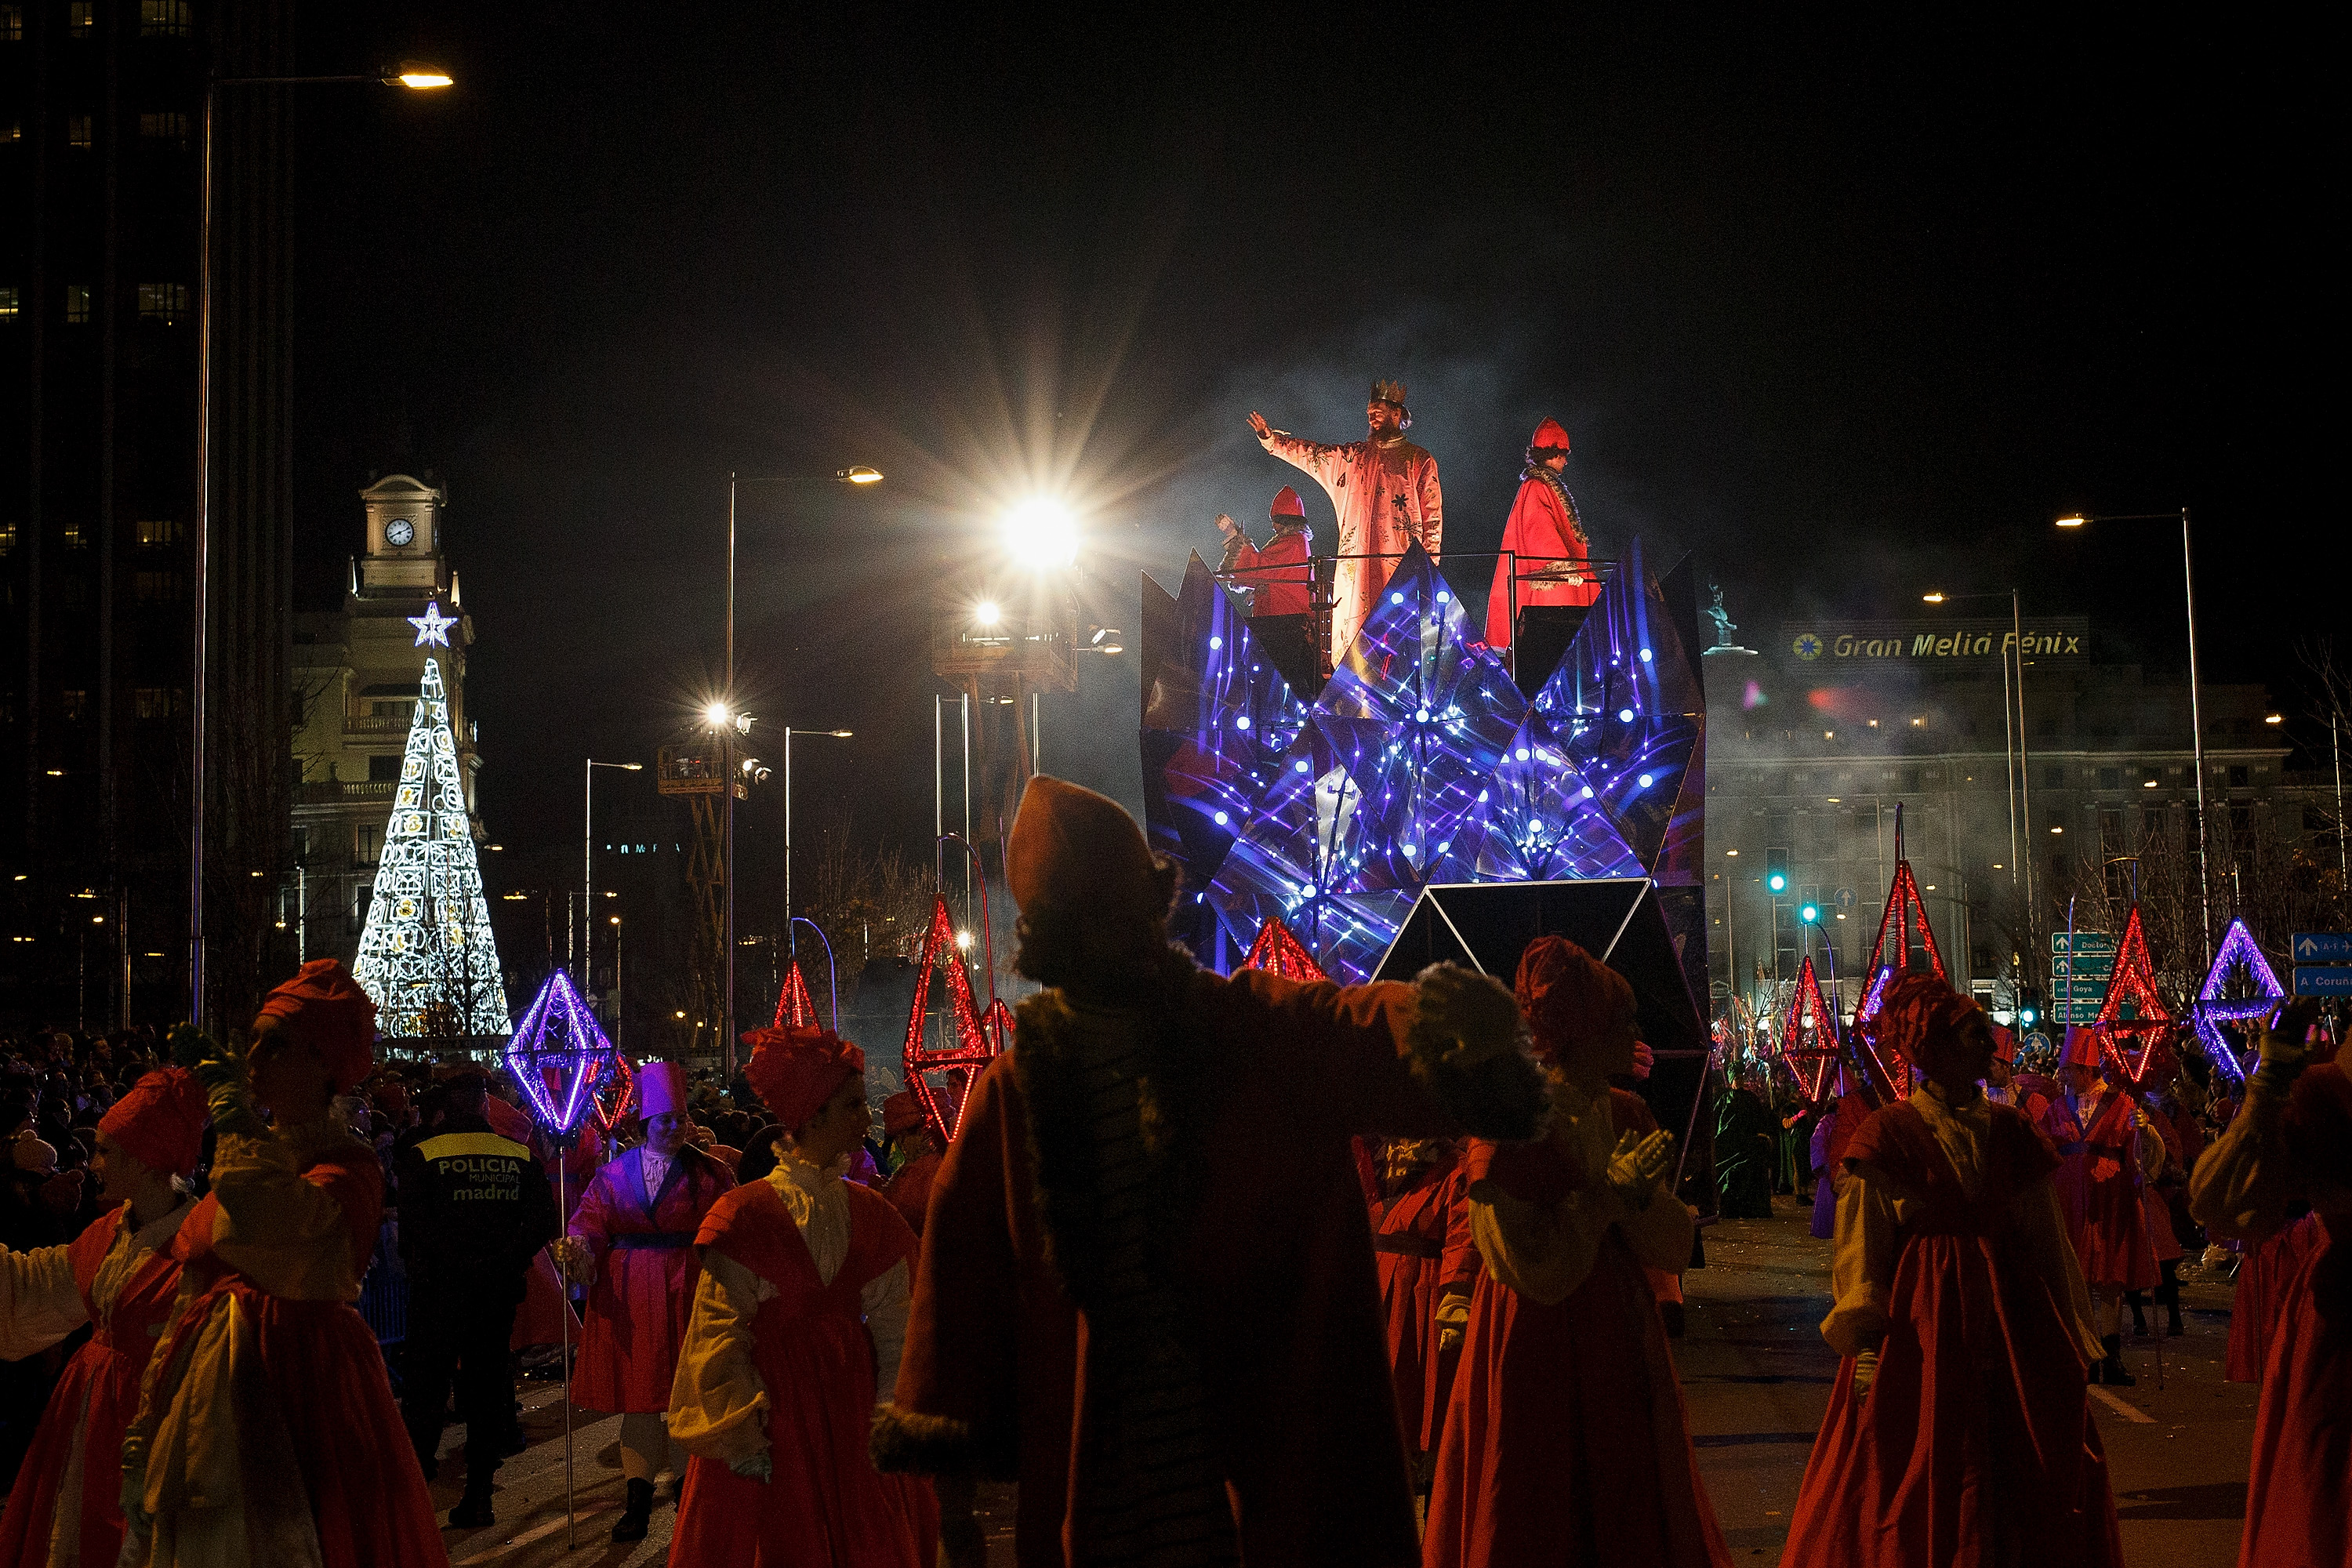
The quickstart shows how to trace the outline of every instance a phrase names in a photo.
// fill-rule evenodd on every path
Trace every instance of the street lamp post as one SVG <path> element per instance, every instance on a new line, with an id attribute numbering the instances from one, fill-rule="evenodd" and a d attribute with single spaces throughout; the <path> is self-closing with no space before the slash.
<path id="1" fill-rule="evenodd" d="M 830 476 L 743 476 L 730 470 L 729 487 L 724 625 L 724 709 L 731 715 L 735 710 L 735 617 L 738 493 L 744 484 L 844 484 L 861 488 L 881 483 L 885 476 L 872 467 L 860 464 L 841 469 Z M 721 1010 L 722 1060 L 730 1081 L 736 1066 L 735 995 L 735 792 L 738 783 L 731 739 L 727 743 L 723 800 L 722 872 L 724 886 L 724 931 L 723 994 Z"/>
<path id="2" fill-rule="evenodd" d="M 787 724 L 784 729 L 783 771 L 784 791 L 784 910 L 787 923 L 788 943 L 796 956 L 796 934 L 791 931 L 791 923 L 793 914 L 793 851 L 792 742 L 796 731 Z M 845 728 L 828 731 L 798 731 L 800 734 L 847 739 L 852 737 L 853 731 Z"/>
<path id="3" fill-rule="evenodd" d="M 2192 723 L 2192 753 L 2198 816 L 2198 856 L 2201 926 L 2205 963 L 2210 969 L 2212 958 L 2210 881 L 2207 855 L 2208 829 L 2202 745 L 2201 709 L 2194 599 L 2189 508 L 2183 504 L 2177 512 L 2181 531 Z M 2072 514 L 2056 520 L 2055 526 L 2062 529 L 2078 529 L 2097 521 L 2171 521 L 2175 512 L 2144 514 Z"/>
<path id="4" fill-rule="evenodd" d="M 643 763 L 601 762 L 592 759 L 585 759 L 583 797 L 583 952 L 574 955 L 581 967 L 580 979 L 584 985 L 593 986 L 593 782 L 594 770 L 599 767 L 618 771 L 642 771 Z"/>
<path id="5" fill-rule="evenodd" d="M 193 663 L 190 707 L 193 731 L 190 807 L 190 1020 L 200 1029 L 205 1022 L 204 864 L 207 778 L 207 650 L 212 522 L 213 271 L 215 191 L 214 124 L 219 88 L 370 83 L 426 91 L 453 85 L 447 73 L 414 62 L 403 62 L 397 68 L 371 73 L 307 76 L 206 77 L 202 110 L 197 306 L 199 331 L 198 440 L 196 470 L 197 514 L 194 546 Z"/>

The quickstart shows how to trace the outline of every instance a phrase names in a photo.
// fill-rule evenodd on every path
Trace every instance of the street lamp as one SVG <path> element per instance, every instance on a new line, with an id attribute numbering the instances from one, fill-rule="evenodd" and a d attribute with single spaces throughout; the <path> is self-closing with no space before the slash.
<path id="1" fill-rule="evenodd" d="M 592 758 L 585 760 L 583 796 L 583 952 L 575 955 L 581 966 L 580 981 L 583 986 L 593 986 L 593 782 L 594 770 L 600 767 L 618 771 L 642 772 L 643 763 L 599 762 Z"/>
<path id="2" fill-rule="evenodd" d="M 204 850 L 205 842 L 207 647 L 212 523 L 212 407 L 214 289 L 212 284 L 215 194 L 214 122 L 218 89 L 225 87 L 289 86 L 364 82 L 422 91 L 447 88 L 455 79 L 438 68 L 405 60 L 394 68 L 369 73 L 310 76 L 206 77 L 202 112 L 197 310 L 199 329 L 198 440 L 196 479 L 198 502 L 195 544 L 191 719 L 193 731 L 190 816 L 190 1021 L 200 1029 L 205 1024 Z"/>
<path id="3" fill-rule="evenodd" d="M 791 922 L 793 913 L 793 892 L 792 782 L 792 743 L 796 731 L 787 724 L 784 729 L 783 768 L 784 797 L 784 900 L 789 944 L 796 956 L 796 935 L 791 932 Z M 847 729 L 815 731 L 803 729 L 797 731 L 800 735 L 845 739 L 851 738 L 854 732 Z"/>
<path id="4" fill-rule="evenodd" d="M 2192 733 L 2192 756 L 2196 777 L 2200 918 L 2205 962 L 2210 969 L 2212 958 L 2209 877 L 2207 854 L 2208 834 L 2204 768 L 2202 759 L 2202 725 L 2195 617 L 2189 509 L 2185 504 L 2176 512 L 2181 531 L 2184 585 L 2189 664 Z M 2173 520 L 2175 512 L 2141 514 L 2072 514 L 2055 519 L 2055 526 L 2063 530 L 2081 529 L 2092 523 Z"/>
<path id="5" fill-rule="evenodd" d="M 2011 831 L 2011 869 L 2013 888 L 2022 868 L 2029 947 L 2037 941 L 2032 867 L 2030 858 L 2020 857 L 2020 821 L 2022 816 L 2030 835 L 2030 757 L 2025 726 L 2021 595 L 2014 584 L 2007 589 L 1953 594 L 1932 590 L 1922 595 L 1925 603 L 1938 605 L 1957 600 L 2010 597 L 2012 608 L 2012 647 L 2003 661 L 2005 747 L 2011 783 L 2010 793 Z M 2016 677 L 2013 700 L 2010 680 L 2011 658 L 2015 660 Z"/>
<path id="6" fill-rule="evenodd" d="M 722 1015 L 722 1061 L 730 1080 L 736 1066 L 737 1037 L 735 1029 L 735 884 L 734 837 L 737 771 L 733 765 L 732 743 L 724 731 L 729 705 L 735 700 L 735 607 L 738 493 L 741 484 L 845 484 L 860 489 L 879 484 L 885 479 L 879 470 L 860 463 L 837 470 L 832 476 L 744 476 L 730 471 L 729 488 L 724 638 L 724 700 L 712 704 L 708 714 L 715 727 L 721 728 L 723 795 L 724 965 Z M 748 733 L 749 719 L 738 718 L 736 729 Z"/>

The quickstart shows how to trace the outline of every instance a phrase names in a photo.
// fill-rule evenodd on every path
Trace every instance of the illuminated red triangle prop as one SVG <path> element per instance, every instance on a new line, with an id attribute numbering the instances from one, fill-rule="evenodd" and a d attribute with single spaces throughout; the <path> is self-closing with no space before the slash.
<path id="1" fill-rule="evenodd" d="M 2108 988 L 2092 1027 L 2098 1032 L 2104 1052 L 2137 1085 L 2143 1079 L 2155 1050 L 2171 1032 L 2175 1023 L 2154 983 L 2152 961 L 2137 903 L 2130 910 Z M 2131 1010 L 2129 1017 L 2123 1012 L 2127 1004 Z"/>
<path id="2" fill-rule="evenodd" d="M 1266 918 L 1241 967 L 1265 971 L 1297 981 L 1325 981 L 1328 976 L 1277 915 Z"/>
<path id="3" fill-rule="evenodd" d="M 818 1026 L 813 997 L 795 957 L 788 964 L 777 1007 L 773 1026 L 803 1029 Z"/>
<path id="4" fill-rule="evenodd" d="M 919 958 L 918 975 L 903 1054 L 906 1082 L 936 1125 L 946 1128 L 952 1141 L 978 1076 L 1011 1040 L 1012 1016 L 1000 1000 L 992 1002 L 987 1021 L 983 1020 L 960 950 L 955 946 L 953 923 L 943 896 L 935 896 L 933 913 Z M 924 1045 L 925 1010 L 934 967 L 946 963 L 949 993 L 945 1010 L 951 1022 L 956 1044 L 945 1049 L 927 1049 Z M 923 1075 L 942 1070 L 959 1073 L 959 1093 L 950 1102 Z"/>
<path id="5" fill-rule="evenodd" d="M 1911 968 L 1914 935 L 1936 979 L 1948 980 L 1948 971 L 1936 942 L 1917 884 L 1905 855 L 1902 811 L 1898 805 L 1895 826 L 1895 868 L 1878 932 L 1864 973 L 1871 976 L 1853 1021 L 1853 1030 L 1864 1046 L 1868 1063 L 1881 1078 L 1881 1086 L 1895 1099 L 1907 1098 L 1912 1088 L 1910 1066 L 1895 1049 L 1880 1047 L 1874 1025 L 1885 991 L 1896 976 Z"/>
<path id="6" fill-rule="evenodd" d="M 625 1054 L 616 1049 L 611 1056 L 612 1068 L 597 1089 L 590 1110 L 600 1132 L 609 1132 L 613 1125 L 626 1116 L 635 1104 L 635 1074 L 632 1064 Z"/>
<path id="7" fill-rule="evenodd" d="M 1830 1073 L 1839 1057 L 1835 1014 L 1824 1000 L 1809 954 L 1803 959 L 1780 1035 L 1780 1051 L 1797 1074 L 1809 1100 L 1820 1100 Z"/>

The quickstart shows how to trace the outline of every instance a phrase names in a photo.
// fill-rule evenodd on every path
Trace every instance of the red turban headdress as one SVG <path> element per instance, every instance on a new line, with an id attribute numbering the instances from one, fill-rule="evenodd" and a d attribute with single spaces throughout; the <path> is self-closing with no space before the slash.
<path id="1" fill-rule="evenodd" d="M 2063 1064 L 2084 1067 L 2097 1071 L 2105 1066 L 2101 1033 L 2095 1026 L 2068 1026 L 2065 1031 Z"/>
<path id="2" fill-rule="evenodd" d="M 748 1032 L 740 1037 L 754 1048 L 742 1071 L 781 1128 L 789 1131 L 808 1123 L 849 1078 L 863 1076 L 866 1062 L 861 1049 L 827 1030 L 773 1027 Z"/>
<path id="3" fill-rule="evenodd" d="M 910 1092 L 902 1090 L 887 1097 L 883 1108 L 884 1132 L 887 1137 L 896 1138 L 923 1125 L 927 1118 L 916 1096 Z"/>
<path id="4" fill-rule="evenodd" d="M 1924 971 L 1906 973 L 1887 987 L 1876 1022 L 1879 1045 L 1900 1054 L 1906 1062 L 1918 1066 L 1926 1042 L 1948 1037 L 1979 1010 L 1974 1002 L 1957 994 L 1943 981 Z"/>
<path id="5" fill-rule="evenodd" d="M 377 1007 L 338 959 L 322 959 L 308 963 L 296 975 L 269 993 L 261 1005 L 259 1016 L 278 1018 L 299 1040 L 316 1049 L 325 1063 L 337 1093 L 347 1090 L 365 1078 L 373 1067 Z"/>
<path id="6" fill-rule="evenodd" d="M 201 1082 L 189 1069 L 171 1066 L 145 1074 L 100 1118 L 99 1131 L 152 1172 L 181 1174 L 193 1171 L 201 1158 L 203 1128 L 207 1113 L 207 1095 Z"/>
<path id="7" fill-rule="evenodd" d="M 1528 1020 L 1536 1056 L 1555 1062 L 1577 1038 L 1596 1036 L 1606 1030 L 1614 1016 L 1632 1010 L 1634 999 L 1630 982 L 1573 942 L 1555 935 L 1540 936 L 1525 950 L 1517 972 L 1515 993 L 1520 1008 Z"/>
<path id="8" fill-rule="evenodd" d="M 1019 908 L 1026 913 L 1039 909 L 1100 914 L 1114 921 L 1125 916 L 1150 919 L 1165 916 L 1166 909 L 1154 909 L 1154 857 L 1143 835 L 1125 808 L 1105 795 L 1042 773 L 1030 779 L 1010 835 L 1006 853 L 1006 880 Z"/>

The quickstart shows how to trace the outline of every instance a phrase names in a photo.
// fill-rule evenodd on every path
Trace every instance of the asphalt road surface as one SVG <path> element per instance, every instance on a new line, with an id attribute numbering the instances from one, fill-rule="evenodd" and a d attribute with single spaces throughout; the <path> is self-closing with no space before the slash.
<path id="1" fill-rule="evenodd" d="M 1827 1305 L 1829 1246 L 1807 1234 L 1808 1208 L 1777 1196 L 1773 1220 L 1721 1222 L 1705 1231 L 1708 1267 L 1685 1275 L 1687 1332 L 1674 1347 L 1703 1478 L 1738 1563 L 1777 1564 L 1798 1488 L 1837 1365 L 1816 1329 Z M 2126 1341 L 2126 1360 L 2140 1382 L 2130 1389 L 2095 1391 L 2094 1407 L 2111 1466 L 2127 1562 L 2134 1568 L 2224 1568 L 2236 1562 L 2256 1389 L 2222 1381 L 2229 1287 L 2196 1280 L 2185 1289 L 2187 1338 Z M 524 1426 L 532 1447 L 501 1469 L 494 1528 L 445 1532 L 454 1568 L 525 1568 L 551 1563 L 613 1568 L 665 1562 L 674 1505 L 657 1503 L 646 1542 L 616 1546 L 607 1537 L 622 1504 L 617 1419 L 578 1415 L 572 1444 L 576 1518 L 566 1523 L 562 1408 L 554 1385 L 526 1384 Z M 1011 1568 L 1012 1489 L 988 1488 L 982 1498 L 993 1568 Z M 431 1488 L 444 1516 L 462 1491 L 464 1427 L 453 1426 L 444 1442 L 443 1479 Z"/>

